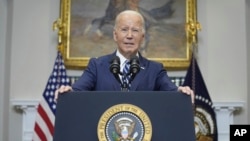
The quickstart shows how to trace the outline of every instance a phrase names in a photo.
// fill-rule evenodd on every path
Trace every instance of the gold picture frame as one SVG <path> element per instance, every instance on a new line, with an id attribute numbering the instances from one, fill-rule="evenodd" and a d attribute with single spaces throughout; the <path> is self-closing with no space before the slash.
<path id="1" fill-rule="evenodd" d="M 89 61 L 90 57 L 97 57 L 105 54 L 110 48 L 105 48 L 104 44 L 111 46 L 109 40 L 113 40 L 112 37 L 103 37 L 104 31 L 101 32 L 99 29 L 92 33 L 87 36 L 86 33 L 90 28 L 86 23 L 93 23 L 99 20 L 99 27 L 100 25 L 100 19 L 106 16 L 100 18 L 100 14 L 107 14 L 107 10 L 111 1 L 119 1 L 117 0 L 61 0 L 60 7 L 60 16 L 53 24 L 53 30 L 58 30 L 58 49 L 62 54 L 66 68 L 73 69 L 85 69 Z M 171 3 L 184 2 L 184 7 L 181 8 L 183 13 L 184 17 L 183 23 L 177 26 L 171 23 L 171 27 L 164 32 L 162 36 L 159 31 L 155 37 L 151 35 L 151 41 L 156 38 L 157 38 L 156 42 L 151 46 L 147 44 L 148 51 L 144 54 L 151 54 L 144 56 L 151 60 L 157 61 L 162 63 L 166 69 L 175 70 L 179 70 L 186 69 L 189 65 L 191 58 L 193 49 L 191 48 L 196 41 L 197 31 L 200 27 L 200 26 L 196 18 L 196 0 L 158 0 L 159 3 L 161 1 L 166 3 L 154 8 L 151 7 L 151 11 L 146 11 L 146 9 L 150 9 L 146 6 L 152 6 L 149 1 L 145 0 L 139 3 L 143 3 L 146 8 L 140 10 L 145 12 L 160 12 L 154 10 L 161 10 L 162 6 L 166 6 Z M 158 26 L 154 26 L 154 30 L 158 28 L 158 31 L 165 30 L 166 24 L 170 25 L 171 21 L 170 19 L 164 19 L 165 21 L 160 23 L 164 23 L 164 28 Z M 171 46 L 175 47 L 171 49 L 163 45 L 168 38 L 167 42 L 171 42 Z M 158 39 L 162 39 L 162 44 L 160 49 L 160 47 L 156 49 L 155 44 L 159 43 Z M 171 36 L 165 34 L 170 32 L 169 31 L 180 36 Z M 168 12 L 172 10 L 172 13 L 178 11 L 178 7 L 175 6 L 176 9 L 170 9 L 170 7 Z M 159 21 L 163 19 L 160 18 L 154 17 L 154 21 Z M 110 29 L 112 30 L 110 25 L 106 25 L 105 29 Z M 100 40 L 101 45 L 94 45 Z M 172 54 L 168 56 L 166 52 L 172 52 Z M 157 4 L 155 0 L 150 0 L 155 3 L 153 4 Z M 114 49 L 115 45 L 112 45 L 111 49 Z M 178 53 L 176 50 L 182 51 L 182 53 Z M 137 5 L 137 9 L 139 6 L 143 8 L 141 5 Z M 99 55 L 94 54 L 99 52 Z M 133 0 L 137 2 L 140 0 Z M 94 17 L 95 14 L 99 16 Z M 156 33 L 155 31 L 150 33 Z M 103 43 L 107 41 L 109 43 Z M 179 43 L 176 46 L 175 43 Z M 129 0 L 125 1 L 128 3 Z M 178 30 L 178 33 L 175 31 Z M 166 53 L 166 57 L 164 56 Z"/>

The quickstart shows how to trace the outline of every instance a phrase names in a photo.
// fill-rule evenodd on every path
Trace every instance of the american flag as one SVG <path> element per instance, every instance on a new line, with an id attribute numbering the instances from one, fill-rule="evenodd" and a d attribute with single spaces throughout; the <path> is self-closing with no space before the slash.
<path id="1" fill-rule="evenodd" d="M 68 77 L 67 76 L 66 71 L 62 57 L 60 52 L 58 51 L 56 60 L 55 61 L 53 70 L 47 82 L 46 87 L 43 93 L 42 98 L 39 104 L 38 105 L 36 118 L 34 128 L 33 141 L 51 141 L 53 140 L 54 126 L 56 107 L 56 103 L 54 101 L 54 96 L 55 90 L 60 87 L 58 86 L 65 85 L 70 85 L 70 82 Z"/>

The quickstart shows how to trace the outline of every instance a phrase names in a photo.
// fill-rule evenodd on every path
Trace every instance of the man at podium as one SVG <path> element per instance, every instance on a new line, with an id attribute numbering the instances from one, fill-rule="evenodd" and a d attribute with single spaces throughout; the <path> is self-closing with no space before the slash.
<path id="1" fill-rule="evenodd" d="M 148 59 L 142 56 L 140 52 L 140 48 L 143 42 L 145 35 L 146 30 L 145 27 L 145 22 L 143 16 L 139 12 L 130 10 L 125 10 L 117 15 L 113 31 L 113 38 L 117 45 L 117 49 L 113 53 L 103 56 L 96 58 L 91 58 L 87 67 L 80 78 L 71 86 L 61 86 L 55 93 L 55 100 L 57 100 L 59 94 L 70 91 L 178 91 L 186 94 L 191 96 L 192 102 L 194 102 L 194 94 L 190 87 L 186 86 L 182 86 L 178 87 L 173 83 L 171 81 L 167 74 L 167 73 L 162 64 Z"/>

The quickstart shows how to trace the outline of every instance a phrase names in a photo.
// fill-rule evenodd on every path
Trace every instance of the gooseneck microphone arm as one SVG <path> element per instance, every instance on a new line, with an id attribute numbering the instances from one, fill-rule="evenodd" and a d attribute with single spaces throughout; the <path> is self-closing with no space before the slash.
<path id="1" fill-rule="evenodd" d="M 121 72 L 120 71 L 120 58 L 118 56 L 114 56 L 110 62 L 110 71 L 114 76 L 120 84 L 121 86 L 121 90 L 124 91 L 128 91 L 128 87 L 131 83 L 137 74 L 139 73 L 140 69 L 139 58 L 137 56 L 131 57 L 130 62 L 129 60 L 130 66 L 130 70 L 128 74 L 124 74 Z M 130 75 L 128 85 L 126 82 L 122 82 L 119 76 L 119 75 L 123 75 L 122 76 L 126 75 Z"/>
<path id="2" fill-rule="evenodd" d="M 127 83 L 123 83 L 120 78 L 119 75 L 126 75 L 128 74 L 124 74 L 120 72 L 120 58 L 118 56 L 114 56 L 111 61 L 110 64 L 111 62 L 110 67 L 110 71 L 114 76 L 119 83 L 120 83 L 121 87 L 121 91 L 128 91 L 128 85 Z"/>
<path id="3" fill-rule="evenodd" d="M 116 57 L 113 57 L 110 63 L 111 63 L 110 66 L 110 72 L 113 74 L 120 84 L 122 84 L 121 80 L 120 79 L 119 74 L 121 74 L 120 69 L 120 58 L 118 56 L 114 56 Z"/>
<path id="4" fill-rule="evenodd" d="M 130 63 L 130 72 L 131 76 L 129 82 L 130 84 L 138 73 L 139 73 L 140 69 L 139 58 L 136 56 L 132 57 L 131 56 Z"/>

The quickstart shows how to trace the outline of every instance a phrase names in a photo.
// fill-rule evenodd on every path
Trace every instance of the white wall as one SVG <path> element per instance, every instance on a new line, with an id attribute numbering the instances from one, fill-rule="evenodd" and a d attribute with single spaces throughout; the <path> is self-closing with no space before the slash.
<path id="1" fill-rule="evenodd" d="M 40 99 L 53 65 L 56 55 L 57 33 L 52 31 L 52 24 L 59 16 L 59 4 L 60 0 L 0 0 L 0 93 L 0 141 L 20 141 L 21 132 L 21 113 L 14 110 L 9 103 L 9 99 L 22 100 L 35 100 Z M 198 19 L 202 25 L 202 29 L 199 33 L 199 38 L 198 61 L 209 91 L 212 100 L 218 102 L 225 102 L 244 101 L 246 104 L 242 112 L 240 112 L 235 121 L 237 123 L 249 123 L 250 112 L 247 103 L 250 99 L 248 95 L 250 91 L 248 87 L 250 80 L 250 75 L 249 71 L 250 64 L 248 55 L 250 55 L 249 42 L 250 35 L 249 18 L 249 4 L 248 0 L 198 0 Z M 184 72 L 171 72 L 170 75 L 182 75 Z"/>
<path id="2" fill-rule="evenodd" d="M 246 101 L 247 99 L 248 88 L 247 75 L 247 56 L 246 52 L 247 48 L 246 43 L 246 23 L 245 0 L 211 0 L 207 1 L 198 1 L 199 5 L 198 10 L 198 17 L 204 29 L 199 33 L 199 63 L 205 79 L 211 98 L 215 101 Z M 245 115 L 237 118 L 237 123 L 247 123 L 247 118 L 243 116 L 247 116 L 247 112 L 245 108 L 240 115 Z"/>
<path id="3" fill-rule="evenodd" d="M 216 101 L 221 101 L 242 100 L 246 98 L 247 86 L 247 80 L 246 76 L 247 74 L 246 65 L 247 61 L 246 54 L 246 37 L 245 6 L 245 0 L 210 0 L 208 1 L 202 1 L 201 5 L 205 8 L 199 8 L 199 20 L 203 26 L 203 30 L 200 32 L 199 41 L 200 41 L 199 48 L 202 53 L 199 57 L 200 61 L 200 65 L 204 74 L 211 97 Z M 230 95 L 230 96 L 225 97 L 225 94 Z M 239 81 L 241 84 L 239 85 Z"/>
<path id="4" fill-rule="evenodd" d="M 250 55 L 250 30 L 249 26 L 247 26 L 246 30 L 247 32 L 246 41 L 247 39 L 247 52 L 246 50 L 247 56 L 247 72 L 249 72 L 250 72 L 250 58 L 249 53 Z M 248 86 L 247 91 L 248 101 L 247 106 L 248 104 L 248 123 L 250 123 L 250 107 L 249 109 L 250 105 L 249 103 L 250 101 L 250 89 L 249 85 L 250 83 L 250 73 L 248 73 L 247 78 L 249 79 L 247 80 Z M 246 25 L 249 25 L 250 25 L 250 1 L 248 0 L 246 2 Z"/>
<path id="5" fill-rule="evenodd" d="M 0 41 L 1 57 L 0 64 L 1 70 L 0 75 L 1 77 L 0 82 L 1 86 L 0 95 L 0 141 L 16 141 L 21 140 L 22 120 L 20 111 L 16 111 L 10 103 L 10 99 L 24 99 L 29 100 L 36 99 L 40 99 L 50 73 L 51 73 L 56 55 L 57 37 L 57 33 L 52 31 L 52 25 L 55 19 L 59 17 L 60 0 L 6 0 L 1 0 L 0 3 L 1 9 L 0 31 L 1 43 Z"/>
<path id="6" fill-rule="evenodd" d="M 9 29 L 9 26 L 7 26 L 7 20 L 10 18 L 7 18 L 7 13 L 9 12 L 7 7 L 9 7 L 7 0 L 0 0 L 0 126 L 1 124 L 0 131 L 0 141 L 6 141 L 8 140 L 8 136 L 9 124 L 8 125 L 9 119 L 9 93 L 9 80 L 10 72 L 9 74 L 10 67 L 9 69 L 10 49 L 6 47 L 8 46 L 10 42 L 8 41 L 11 41 L 7 39 L 8 33 L 6 33 L 7 29 Z"/>
<path id="7" fill-rule="evenodd" d="M 52 31 L 52 25 L 54 20 L 59 17 L 59 0 L 52 0 L 16 0 L 13 4 L 14 9 L 13 18 L 11 54 L 11 85 L 10 94 L 11 98 L 20 99 L 34 99 L 39 98 L 40 94 L 39 93 L 43 92 L 46 83 L 49 75 L 52 69 L 56 55 L 56 51 L 57 41 L 56 39 L 57 33 Z"/>

